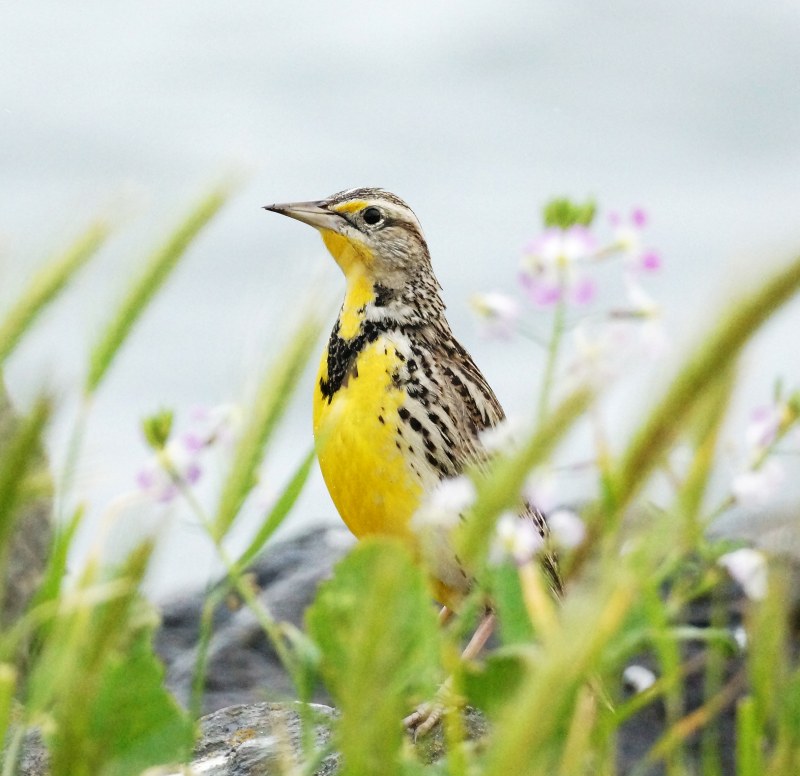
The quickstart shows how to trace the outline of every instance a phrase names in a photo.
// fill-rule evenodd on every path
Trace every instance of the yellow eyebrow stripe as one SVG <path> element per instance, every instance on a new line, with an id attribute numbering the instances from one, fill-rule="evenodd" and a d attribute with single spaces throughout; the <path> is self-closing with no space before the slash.
<path id="1" fill-rule="evenodd" d="M 367 206 L 367 202 L 363 200 L 348 201 L 332 208 L 330 208 L 336 212 L 354 212 L 362 209 Z"/>

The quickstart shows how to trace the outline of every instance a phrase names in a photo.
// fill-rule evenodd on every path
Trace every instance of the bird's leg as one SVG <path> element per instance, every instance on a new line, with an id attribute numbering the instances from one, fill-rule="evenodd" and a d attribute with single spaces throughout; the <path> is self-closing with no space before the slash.
<path id="1" fill-rule="evenodd" d="M 413 733 L 415 740 L 431 731 L 441 719 L 448 703 L 452 698 L 452 676 L 441 685 L 432 702 L 422 704 L 410 715 L 403 720 L 404 726 Z M 488 611 L 484 615 L 470 640 L 462 652 L 462 659 L 470 660 L 476 657 L 480 652 L 492 633 L 496 622 L 496 617 L 493 611 Z M 444 606 L 440 614 L 440 621 L 446 621 L 453 613 Z"/>
<path id="2" fill-rule="evenodd" d="M 439 612 L 438 617 L 438 621 L 440 626 L 445 625 L 452 617 L 454 613 L 452 609 L 451 609 L 446 606 L 442 606 Z"/>
<path id="3" fill-rule="evenodd" d="M 472 637 L 462 652 L 462 659 L 470 660 L 476 657 L 480 652 L 492 633 L 494 629 L 496 621 L 496 616 L 493 611 L 487 611 L 475 631 Z"/>

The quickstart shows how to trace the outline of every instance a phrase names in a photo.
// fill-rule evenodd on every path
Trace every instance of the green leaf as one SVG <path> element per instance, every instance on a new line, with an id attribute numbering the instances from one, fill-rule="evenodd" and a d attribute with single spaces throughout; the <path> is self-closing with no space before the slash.
<path id="1" fill-rule="evenodd" d="M 321 587 L 316 600 L 307 613 L 308 630 L 320 649 L 322 675 L 342 714 L 338 727 L 338 742 L 348 774 L 401 773 L 400 754 L 404 733 L 401 720 L 411 709 L 413 702 L 429 698 L 433 690 L 440 640 L 437 618 L 423 574 L 413 561 L 406 547 L 397 541 L 370 539 L 363 541 L 336 567 L 333 578 Z"/>
<path id="2" fill-rule="evenodd" d="M 100 743 L 105 751 L 102 768 L 98 773 L 114 776 L 137 776 L 145 769 L 156 764 L 185 761 L 190 755 L 194 737 L 194 725 L 163 686 L 163 667 L 153 653 L 150 631 L 142 631 L 124 653 L 114 652 L 104 666 L 97 696 L 89 707 L 88 739 Z M 68 766 L 63 773 L 74 773 Z"/>
<path id="3" fill-rule="evenodd" d="M 491 584 L 494 604 L 497 611 L 503 645 L 524 644 L 532 643 L 535 636 L 534 630 L 524 602 L 518 571 L 511 563 L 503 563 L 492 569 Z"/>
<path id="4" fill-rule="evenodd" d="M 89 227 L 64 254 L 50 261 L 35 274 L 28 287 L 19 297 L 0 325 L 0 365 L 5 360 L 45 306 L 50 303 L 97 251 L 109 234 L 109 227 L 104 222 L 96 222 Z"/>
<path id="5" fill-rule="evenodd" d="M 485 659 L 480 666 L 473 664 L 466 666 L 462 676 L 463 687 L 468 699 L 469 704 L 479 708 L 491 717 L 495 716 L 514 695 L 526 675 L 533 667 L 535 660 L 535 650 L 529 647 L 514 646 L 497 649 Z"/>
<path id="6" fill-rule="evenodd" d="M 548 202 L 543 209 L 543 219 L 545 227 L 567 229 L 575 225 L 590 226 L 594 219 L 596 212 L 596 203 L 591 199 L 581 205 L 566 198 L 557 198 Z"/>
<path id="7" fill-rule="evenodd" d="M 26 707 L 33 721 L 48 719 L 45 731 L 53 776 L 135 775 L 146 768 L 166 762 L 184 761 L 190 755 L 194 725 L 163 686 L 163 671 L 150 642 L 158 620 L 151 607 L 137 593 L 152 550 L 150 543 L 137 548 L 118 571 L 100 573 L 90 564 L 74 590 L 60 596 L 58 612 L 43 633 L 43 643 L 31 670 Z"/>
<path id="8" fill-rule="evenodd" d="M 90 365 L 84 392 L 91 394 L 96 391 L 125 341 L 149 304 L 166 282 L 193 241 L 231 196 L 230 186 L 224 185 L 214 189 L 201 200 L 169 238 L 164 245 L 158 248 L 146 263 L 144 271 L 130 289 L 117 310 L 115 315 L 103 331 L 90 356 Z"/>

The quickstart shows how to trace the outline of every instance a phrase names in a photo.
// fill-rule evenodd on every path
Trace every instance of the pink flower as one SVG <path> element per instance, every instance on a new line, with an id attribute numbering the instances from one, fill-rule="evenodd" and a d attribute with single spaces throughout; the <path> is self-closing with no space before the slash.
<path id="1" fill-rule="evenodd" d="M 567 229 L 549 228 L 525 246 L 519 281 L 528 298 L 537 306 L 550 306 L 561 300 L 566 293 L 568 299 L 576 304 L 587 304 L 593 300 L 595 293 L 594 283 L 582 275 L 578 265 L 594 256 L 597 250 L 597 243 L 591 232 L 584 226 L 576 225 Z"/>
<path id="2" fill-rule="evenodd" d="M 596 295 L 596 285 L 594 281 L 589 278 L 583 277 L 578 277 L 574 282 L 571 291 L 571 298 L 574 303 L 581 306 L 587 305 L 593 301 Z"/>
<path id="3" fill-rule="evenodd" d="M 780 430 L 784 414 L 784 407 L 777 405 L 765 405 L 754 409 L 751 413 L 750 420 L 745 431 L 746 441 L 751 452 L 755 457 L 772 445 Z"/>
<path id="4" fill-rule="evenodd" d="M 631 211 L 631 222 L 636 228 L 640 229 L 644 228 L 647 222 L 648 218 L 646 211 L 643 208 L 637 207 Z"/>
<path id="5" fill-rule="evenodd" d="M 597 249 L 596 240 L 590 231 L 584 226 L 576 225 L 565 230 L 555 227 L 550 227 L 526 245 L 523 252 L 543 264 L 570 263 L 592 256 Z"/>
<path id="6" fill-rule="evenodd" d="M 646 272 L 651 272 L 658 271 L 661 267 L 662 262 L 659 254 L 653 250 L 647 250 L 639 258 L 639 268 Z"/>
<path id="7" fill-rule="evenodd" d="M 158 503 L 167 503 L 173 500 L 178 494 L 178 489 L 171 478 L 154 457 L 143 465 L 136 476 L 136 483 L 140 491 L 149 499 Z"/>
<path id="8" fill-rule="evenodd" d="M 661 268 L 662 262 L 660 255 L 654 250 L 643 245 L 642 232 L 648 221 L 648 215 L 644 209 L 637 207 L 632 210 L 628 219 L 622 219 L 618 213 L 609 213 L 609 220 L 614 236 L 614 247 L 618 250 L 622 251 L 626 262 L 633 271 L 652 272 L 657 271 Z"/>
<path id="9" fill-rule="evenodd" d="M 155 502 L 168 503 L 178 496 L 181 486 L 192 486 L 201 479 L 203 471 L 201 459 L 215 443 L 232 441 L 239 420 L 238 409 L 233 405 L 220 405 L 212 408 L 196 408 L 191 411 L 191 428 L 172 438 L 153 456 L 143 466 L 136 476 L 137 485 L 144 495 Z"/>

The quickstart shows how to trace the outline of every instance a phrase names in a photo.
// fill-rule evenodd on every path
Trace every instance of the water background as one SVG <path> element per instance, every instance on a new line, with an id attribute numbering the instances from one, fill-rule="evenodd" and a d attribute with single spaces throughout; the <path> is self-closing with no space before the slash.
<path id="1" fill-rule="evenodd" d="M 161 596 L 198 584 L 219 571 L 201 531 L 182 512 L 148 517 L 120 505 L 146 455 L 137 419 L 165 405 L 179 409 L 242 399 L 260 368 L 285 340 L 313 279 L 321 282 L 335 302 L 342 281 L 314 231 L 260 210 L 269 202 L 317 198 L 354 185 L 381 185 L 408 199 L 423 223 L 454 328 L 492 383 L 510 415 L 526 414 L 541 356 L 525 341 L 500 344 L 479 338 L 467 304 L 471 292 L 497 289 L 513 292 L 520 247 L 537 231 L 540 205 L 553 195 L 595 196 L 606 209 L 644 205 L 653 216 L 648 238 L 665 257 L 665 271 L 647 287 L 662 301 L 678 352 L 731 296 L 800 246 L 800 7 L 794 0 L 691 2 L 422 2 L 196 2 L 31 0 L 0 5 L 0 302 L 7 305 L 38 263 L 63 246 L 97 213 L 111 213 L 121 226 L 100 257 L 42 320 L 6 369 L 9 389 L 23 407 L 45 386 L 62 400 L 50 447 L 59 463 L 90 346 L 137 266 L 207 184 L 232 167 L 248 170 L 248 184 L 202 237 L 127 345 L 93 408 L 75 493 L 91 508 L 76 551 L 76 564 L 111 530 L 117 553 L 163 520 L 163 541 L 147 588 Z M 749 407 L 768 400 L 776 373 L 798 385 L 800 306 L 793 304 L 747 352 L 731 427 L 732 446 Z M 268 483 L 278 487 L 310 444 L 310 373 L 266 469 Z M 655 367 L 606 411 L 612 434 L 631 424 L 665 372 Z M 318 474 L 287 527 L 336 518 Z M 253 526 L 242 525 L 239 542 Z"/>

